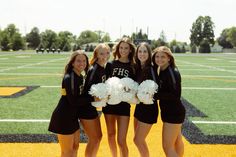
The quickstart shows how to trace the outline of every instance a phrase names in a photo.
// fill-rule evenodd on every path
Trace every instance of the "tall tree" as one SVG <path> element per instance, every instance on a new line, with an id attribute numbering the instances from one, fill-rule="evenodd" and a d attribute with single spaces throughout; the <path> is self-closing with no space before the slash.
<path id="1" fill-rule="evenodd" d="M 192 24 L 192 27 L 190 31 L 191 33 L 190 37 L 191 45 L 192 46 L 204 46 L 201 48 L 207 47 L 209 47 L 205 45 L 207 44 L 212 45 L 213 47 L 214 43 L 214 24 L 212 21 L 210 16 L 204 16 L 206 17 L 200 16 L 199 16 L 196 21 Z M 204 45 L 201 45 L 202 44 Z"/>
<path id="2" fill-rule="evenodd" d="M 36 27 L 35 27 L 29 32 L 31 33 L 26 34 L 26 42 L 28 42 L 28 46 L 33 49 L 36 49 L 39 45 L 41 41 L 40 33 L 38 28 Z"/>
<path id="3" fill-rule="evenodd" d="M 236 27 L 231 27 L 229 30 L 228 35 L 228 39 L 235 48 L 236 46 Z"/>
<path id="4" fill-rule="evenodd" d="M 56 44 L 57 47 L 58 38 L 57 40 L 57 35 L 54 31 L 50 30 L 45 30 L 45 32 L 43 32 L 39 35 L 41 35 L 42 43 L 43 46 L 44 44 L 45 48 L 49 48 L 49 49 L 54 45 Z"/>
<path id="5" fill-rule="evenodd" d="M 71 32 L 67 31 L 62 31 L 60 32 L 59 32 L 58 36 L 59 44 L 59 48 L 64 51 L 70 51 L 71 49 L 71 45 L 73 41 L 73 34 Z"/>

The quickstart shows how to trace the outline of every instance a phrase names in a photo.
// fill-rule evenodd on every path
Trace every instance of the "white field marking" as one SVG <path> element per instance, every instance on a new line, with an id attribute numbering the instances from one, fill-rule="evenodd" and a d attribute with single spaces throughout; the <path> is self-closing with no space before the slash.
<path id="1" fill-rule="evenodd" d="M 180 75 L 183 77 L 188 78 L 197 77 L 210 78 L 236 78 L 236 76 L 230 76 L 226 75 L 228 76 L 218 75 Z"/>
<path id="2" fill-rule="evenodd" d="M 46 88 L 60 88 L 62 86 L 43 86 L 45 85 L 39 87 Z"/>
<path id="3" fill-rule="evenodd" d="M 0 58 L 0 60 L 6 60 L 10 58 L 8 58 Z"/>
<path id="4" fill-rule="evenodd" d="M 196 69 L 192 68 L 194 69 L 188 68 L 189 69 L 185 68 L 187 69 L 183 68 L 179 68 L 180 71 L 184 70 L 182 71 L 189 71 L 187 70 L 192 71 L 219 71 L 215 69 Z"/>
<path id="5" fill-rule="evenodd" d="M 15 67 L 8 68 L 4 69 L 1 69 L 0 72 L 8 71 L 11 70 L 20 69 L 31 66 L 35 65 L 39 65 L 47 63 L 55 62 L 61 60 L 65 60 L 65 58 L 58 58 L 60 59 L 55 59 L 47 61 L 39 62 L 37 63 L 27 64 Z"/>
<path id="6" fill-rule="evenodd" d="M 193 89 L 200 90 L 236 90 L 236 88 L 223 88 L 225 87 L 221 88 L 219 88 L 211 87 L 213 88 L 209 87 L 182 87 L 182 89 L 186 89 L 195 90 Z"/>
<path id="7" fill-rule="evenodd" d="M 228 70 L 222 68 L 218 68 L 214 66 L 202 65 L 202 64 L 187 62 L 188 61 L 178 60 L 181 62 L 186 64 L 195 65 L 201 67 L 209 68 L 210 69 L 214 69 L 219 71 L 228 72 L 236 74 L 236 71 Z"/>
<path id="8" fill-rule="evenodd" d="M 45 119 L 0 119 L 0 122 L 48 122 L 51 120 Z"/>
<path id="9" fill-rule="evenodd" d="M 15 58 L 31 58 L 31 56 L 15 56 Z"/>
<path id="10" fill-rule="evenodd" d="M 236 61 L 230 61 L 228 62 L 236 63 Z"/>
<path id="11" fill-rule="evenodd" d="M 43 67 L 26 67 L 24 68 L 31 69 L 59 69 L 64 70 L 64 67 L 55 66 L 53 67 L 45 67 L 41 66 Z"/>
<path id="12" fill-rule="evenodd" d="M 60 73 L 0 73 L 0 75 L 4 75 L 8 76 L 6 75 L 17 76 L 30 76 L 28 75 L 33 76 L 61 76 L 64 74 Z"/>
<path id="13" fill-rule="evenodd" d="M 236 124 L 236 122 L 232 121 L 192 121 L 193 123 L 198 124 Z"/>
<path id="14" fill-rule="evenodd" d="M 214 58 L 205 58 L 208 60 L 217 61 L 222 59 Z"/>

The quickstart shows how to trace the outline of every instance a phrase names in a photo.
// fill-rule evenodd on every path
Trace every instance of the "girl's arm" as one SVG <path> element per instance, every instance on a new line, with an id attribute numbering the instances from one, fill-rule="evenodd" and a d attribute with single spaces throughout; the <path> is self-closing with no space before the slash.
<path id="1" fill-rule="evenodd" d="M 79 82 L 79 85 L 74 85 L 74 89 L 72 89 L 71 77 L 70 76 L 66 76 L 68 77 L 65 77 L 63 81 L 64 81 L 64 86 L 66 91 L 66 95 L 67 99 L 72 106 L 83 106 L 93 101 L 94 101 L 92 96 L 83 94 L 78 95 L 78 91 L 79 92 L 82 90 L 83 86 L 83 82 Z M 73 90 L 74 92 L 71 91 Z"/>

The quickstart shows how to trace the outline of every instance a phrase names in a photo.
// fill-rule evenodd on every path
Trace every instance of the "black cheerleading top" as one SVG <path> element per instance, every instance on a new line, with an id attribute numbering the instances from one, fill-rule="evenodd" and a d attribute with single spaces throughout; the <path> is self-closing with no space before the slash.
<path id="1" fill-rule="evenodd" d="M 71 134 L 75 132 L 79 127 L 78 119 L 78 115 L 80 108 L 81 107 L 89 101 L 93 101 L 93 97 L 88 97 L 83 94 L 84 79 L 82 75 L 78 76 L 73 70 L 70 74 L 65 74 L 65 75 L 62 82 L 62 86 L 61 93 L 62 95 L 59 101 L 57 106 L 54 110 L 52 114 L 48 130 L 55 133 L 62 134 Z"/>
<path id="2" fill-rule="evenodd" d="M 156 74 L 152 73 L 152 69 L 153 70 L 153 73 L 154 71 L 154 70 L 152 68 L 152 66 L 148 66 L 143 69 L 140 69 L 136 68 L 135 81 L 139 84 L 146 80 L 154 80 L 155 82 L 155 78 L 153 77 L 157 77 L 154 75 Z"/>
<path id="3" fill-rule="evenodd" d="M 107 77 L 106 74 L 105 68 L 101 66 L 97 63 L 93 63 L 95 64 L 89 68 L 86 78 L 84 90 L 85 94 L 88 94 L 92 85 L 94 84 L 103 83 L 105 82 Z"/>
<path id="4" fill-rule="evenodd" d="M 159 76 L 157 76 L 158 87 L 158 91 L 157 94 L 155 94 L 156 99 L 160 100 L 160 106 L 163 117 L 175 117 L 178 119 L 179 117 L 179 122 L 183 122 L 185 113 L 185 109 L 180 99 L 181 97 L 181 76 L 177 68 L 173 68 L 170 66 L 167 67 L 167 68 L 160 72 Z M 155 74 L 157 71 L 156 69 L 156 71 Z"/>
<path id="5" fill-rule="evenodd" d="M 112 62 L 108 62 L 106 68 L 106 73 L 109 79 L 109 77 L 116 77 L 121 78 L 128 77 L 134 79 L 134 69 L 133 69 L 131 64 L 130 62 L 126 63 L 124 63 L 118 60 L 113 60 Z"/>

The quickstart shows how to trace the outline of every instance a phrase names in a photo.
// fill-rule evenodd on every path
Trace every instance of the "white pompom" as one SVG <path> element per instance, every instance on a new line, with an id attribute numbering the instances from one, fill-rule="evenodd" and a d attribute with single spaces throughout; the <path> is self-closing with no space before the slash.
<path id="1" fill-rule="evenodd" d="M 92 102 L 92 105 L 95 107 L 104 107 L 106 106 L 106 102 L 108 98 L 108 88 L 106 84 L 104 83 L 100 83 L 92 85 L 90 89 L 89 94 L 98 98 L 102 100 L 97 102 Z"/>
<path id="2" fill-rule="evenodd" d="M 107 84 L 108 90 L 108 95 L 109 95 L 107 103 L 110 105 L 115 105 L 119 104 L 122 100 L 122 85 L 121 80 L 117 77 L 112 77 L 108 79 L 105 83 Z"/>
<path id="3" fill-rule="evenodd" d="M 138 88 L 138 83 L 133 80 L 130 78 L 122 78 L 121 81 L 123 87 L 122 88 L 122 101 L 124 101 L 130 103 L 136 103 L 138 102 L 136 96 L 136 95 Z"/>
<path id="4" fill-rule="evenodd" d="M 146 80 L 144 81 L 139 85 L 138 90 L 137 97 L 138 95 L 139 100 L 145 104 L 153 104 L 153 97 L 156 92 L 157 92 L 158 86 L 153 80 Z"/>

